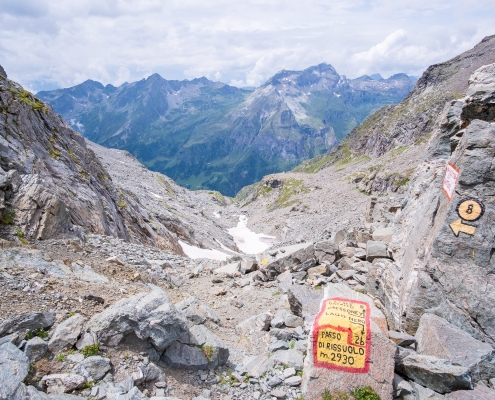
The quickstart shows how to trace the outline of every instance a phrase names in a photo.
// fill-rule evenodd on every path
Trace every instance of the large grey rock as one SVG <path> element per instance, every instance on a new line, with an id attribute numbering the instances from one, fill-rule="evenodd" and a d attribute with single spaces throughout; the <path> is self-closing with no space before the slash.
<path id="1" fill-rule="evenodd" d="M 95 272 L 92 267 L 80 261 L 77 261 L 73 263 L 72 262 L 71 267 L 74 274 L 76 278 L 88 282 L 109 283 L 109 279 Z"/>
<path id="2" fill-rule="evenodd" d="M 490 111 L 492 105 L 488 99 L 495 93 L 492 65 L 473 73 L 471 83 L 483 87 L 479 93 L 475 86 L 467 97 L 447 105 L 441 126 L 434 131 L 424 162 L 418 166 L 405 197 L 407 202 L 395 224 L 397 233 L 390 247 L 400 272 L 392 290 L 397 296 L 397 318 L 394 329 L 414 334 L 418 328 L 421 316 L 425 313 L 438 315 L 477 339 L 495 345 L 495 283 L 492 278 L 495 266 L 493 251 L 495 244 L 493 229 L 495 222 L 495 176 L 492 162 L 495 149 L 495 125 Z M 474 227 L 472 234 L 461 232 L 454 233 L 451 224 L 459 220 L 457 209 L 460 202 L 473 197 L 484 204 L 484 213 L 476 220 L 461 220 L 462 224 Z M 448 198 L 442 189 L 447 163 L 454 165 L 460 172 L 452 199 Z"/>
<path id="3" fill-rule="evenodd" d="M 482 385 L 476 385 L 473 390 L 462 390 L 449 393 L 444 396 L 445 400 L 495 400 L 495 390 L 486 387 Z"/>
<path id="4" fill-rule="evenodd" d="M 178 340 L 173 342 L 166 350 L 162 357 L 163 361 L 172 368 L 182 368 L 195 370 L 199 370 L 218 367 L 223 365 L 228 361 L 229 353 L 228 349 L 216 335 L 203 325 L 195 325 L 186 333 L 181 336 Z"/>
<path id="5" fill-rule="evenodd" d="M 10 400 L 27 375 L 29 370 L 29 360 L 17 347 L 10 343 L 6 343 L 0 346 L 0 399 Z"/>
<path id="6" fill-rule="evenodd" d="M 273 353 L 269 360 L 270 360 L 275 364 L 281 364 L 287 367 L 291 367 L 297 370 L 302 370 L 303 368 L 304 358 L 302 353 L 294 349 L 290 349 L 288 350 L 281 350 Z"/>
<path id="7" fill-rule="evenodd" d="M 212 308 L 202 301 L 195 296 L 191 296 L 183 300 L 175 305 L 176 309 L 184 314 L 187 319 L 196 324 L 200 324 L 206 322 L 208 319 L 216 324 L 220 324 L 220 319 L 216 313 Z"/>
<path id="8" fill-rule="evenodd" d="M 440 359 L 436 357 L 416 354 L 413 353 L 403 358 L 396 366 L 397 371 L 418 383 L 421 385 L 440 393 L 447 393 L 452 391 L 473 388 L 473 384 L 467 368 L 459 365 L 453 365 L 450 361 Z"/>
<path id="9" fill-rule="evenodd" d="M 41 250 L 18 248 L 11 248 L 0 252 L 0 261 L 2 265 L 17 271 L 23 270 L 27 272 L 32 271 L 32 273 L 42 271 L 45 276 L 59 278 L 67 278 L 73 276 L 72 272 L 69 267 L 59 260 L 52 261 L 48 261 L 44 259 L 47 255 Z M 33 329 L 39 329 L 39 324 L 35 324 Z M 34 313 L 35 314 L 51 314 L 49 313 Z M 29 315 L 33 313 L 26 314 L 29 320 Z M 48 317 L 51 322 L 52 317 Z M 55 319 L 54 316 L 52 325 Z M 24 318 L 22 315 L 20 319 Z"/>
<path id="10" fill-rule="evenodd" d="M 81 350 L 88 346 L 90 346 L 94 345 L 98 343 L 98 340 L 95 334 L 90 332 L 82 332 L 80 337 L 77 341 L 75 345 L 75 347 L 79 350 Z"/>
<path id="11" fill-rule="evenodd" d="M 273 314 L 266 312 L 259 314 L 249 318 L 239 323 L 236 327 L 236 331 L 240 333 L 244 333 L 248 332 L 252 330 L 259 331 L 268 331 L 270 327 L 270 324 L 273 318 Z"/>
<path id="12" fill-rule="evenodd" d="M 290 314 L 286 314 L 284 321 L 285 325 L 286 326 L 290 328 L 295 328 L 299 326 L 303 326 L 304 322 L 303 318 L 289 313 Z"/>
<path id="13" fill-rule="evenodd" d="M 325 240 L 327 241 L 322 241 L 315 243 L 314 248 L 316 258 L 319 262 L 321 264 L 325 262 L 334 263 L 338 257 L 338 246 L 334 244 L 333 240 Z"/>
<path id="14" fill-rule="evenodd" d="M 219 275 L 234 276 L 238 271 L 239 273 L 240 266 L 240 262 L 234 262 L 218 268 L 213 271 L 215 275 Z"/>
<path id="15" fill-rule="evenodd" d="M 256 259 L 243 259 L 240 264 L 240 266 L 239 270 L 243 275 L 257 270 L 258 266 Z"/>
<path id="16" fill-rule="evenodd" d="M 366 245 L 366 260 L 371 263 L 374 259 L 379 258 L 388 258 L 387 244 L 383 241 L 368 241 Z"/>
<path id="17" fill-rule="evenodd" d="M 48 349 L 48 344 L 44 340 L 39 337 L 34 337 L 26 342 L 24 350 L 25 355 L 28 357 L 30 362 L 34 363 L 41 359 L 46 353 Z"/>
<path id="18" fill-rule="evenodd" d="M 378 228 L 373 231 L 372 235 L 373 241 L 382 241 L 388 243 L 392 241 L 393 231 L 393 227 L 381 227 L 383 228 Z"/>
<path id="19" fill-rule="evenodd" d="M 275 256 L 270 255 L 271 252 L 267 253 L 264 253 L 260 256 L 261 260 L 259 264 L 259 268 L 269 279 L 273 280 L 278 275 L 286 270 L 300 265 L 314 257 L 314 248 L 313 243 L 302 243 L 294 245 L 279 248 Z"/>
<path id="20" fill-rule="evenodd" d="M 393 331 L 389 331 L 389 338 L 395 343 L 399 346 L 408 346 L 412 345 L 416 343 L 416 338 L 406 333 L 399 332 Z"/>
<path id="21" fill-rule="evenodd" d="M 160 353 L 164 350 L 174 341 L 187 331 L 187 324 L 185 320 L 178 312 L 166 294 L 160 288 L 154 288 L 151 292 L 138 294 L 121 300 L 99 314 L 94 315 L 88 323 L 88 330 L 97 335 L 99 342 L 117 344 L 121 338 L 130 334 L 136 335 L 139 339 L 149 341 Z"/>
<path id="22" fill-rule="evenodd" d="M 51 327 L 55 323 L 56 317 L 54 313 L 50 312 L 30 312 L 12 318 L 7 320 L 3 320 L 0 324 L 0 337 L 19 331 L 25 332 L 28 330 L 32 331 L 36 330 L 40 328 L 46 329 Z"/>
<path id="23" fill-rule="evenodd" d="M 86 381 L 85 377 L 75 374 L 66 374 L 62 373 L 60 374 L 54 374 L 45 376 L 41 379 L 40 383 L 41 387 L 45 388 L 47 393 L 66 393 L 71 392 L 82 387 Z"/>
<path id="24" fill-rule="evenodd" d="M 91 356 L 78 363 L 72 370 L 72 374 L 80 375 L 86 378 L 86 380 L 92 380 L 97 381 L 103 378 L 108 371 L 110 371 L 111 367 L 110 359 L 99 356 Z"/>
<path id="25" fill-rule="evenodd" d="M 323 292 L 320 290 L 315 290 L 313 287 L 304 285 L 291 285 L 287 292 L 290 309 L 293 314 L 303 318 L 310 323 L 319 310 L 320 303 L 323 297 Z"/>
<path id="26" fill-rule="evenodd" d="M 85 320 L 85 318 L 80 314 L 76 314 L 57 325 L 53 334 L 49 342 L 48 343 L 48 347 L 51 352 L 57 353 L 69 347 L 72 347 L 76 342 L 78 338 L 81 333 Z"/>
<path id="27" fill-rule="evenodd" d="M 401 328 L 401 302 L 398 289 L 400 284 L 401 272 L 398 266 L 391 260 L 382 258 L 378 258 L 373 261 L 369 270 L 365 287 L 366 292 L 375 297 L 380 299 L 384 306 L 383 311 L 385 314 L 390 328 L 397 331 Z"/>
<path id="28" fill-rule="evenodd" d="M 484 343 L 473 338 L 468 334 L 450 323 L 444 319 L 432 314 L 425 313 L 421 318 L 419 326 L 415 336 L 417 343 L 417 353 L 448 360 L 455 365 L 460 365 L 467 368 L 474 384 L 480 380 L 486 380 L 495 376 L 495 350 L 488 343 Z"/>

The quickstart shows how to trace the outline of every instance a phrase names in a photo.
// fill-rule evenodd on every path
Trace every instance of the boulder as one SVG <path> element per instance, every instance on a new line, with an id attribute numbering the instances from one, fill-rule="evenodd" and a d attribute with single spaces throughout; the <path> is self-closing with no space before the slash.
<path id="1" fill-rule="evenodd" d="M 28 357 L 30 362 L 34 363 L 41 359 L 46 353 L 48 349 L 48 344 L 44 340 L 39 337 L 34 337 L 26 342 L 24 350 L 25 355 Z"/>
<path id="2" fill-rule="evenodd" d="M 495 350 L 488 343 L 484 343 L 471 337 L 468 333 L 451 324 L 447 320 L 432 314 L 426 313 L 421 317 L 418 329 L 415 336 L 417 343 L 417 353 L 448 360 L 455 365 L 467 367 L 473 383 L 491 378 L 495 376 Z"/>
<path id="3" fill-rule="evenodd" d="M 291 268 L 291 271 L 295 273 L 305 271 L 307 271 L 312 268 L 316 265 L 316 260 L 313 258 L 311 258 L 298 265 Z"/>
<path id="4" fill-rule="evenodd" d="M 313 323 L 308 342 L 308 352 L 304 362 L 304 371 L 301 389 L 305 398 L 313 399 L 320 398 L 322 392 L 327 389 L 331 392 L 345 388 L 350 389 L 361 386 L 371 386 L 383 400 L 392 398 L 394 373 L 394 358 L 396 347 L 387 337 L 388 329 L 385 317 L 381 311 L 375 307 L 372 298 L 351 289 L 346 285 L 329 283 L 326 287 L 320 311 L 313 314 L 312 319 Z M 337 327 L 345 328 L 340 331 L 334 330 L 333 332 L 352 332 L 352 338 L 345 336 L 339 338 L 336 333 L 332 337 L 332 322 Z M 363 314 L 361 310 L 366 310 L 364 303 L 370 312 Z M 318 324 L 319 318 L 324 318 L 326 322 Z M 329 310 L 323 309 L 328 304 L 332 305 Z M 348 339 L 353 344 L 351 349 Z M 327 350 L 325 355 L 322 349 Z"/>
<path id="5" fill-rule="evenodd" d="M 29 370 L 29 361 L 25 354 L 22 353 L 17 347 L 10 343 L 6 343 L 0 346 L 0 399 L 12 399 L 19 386 L 21 385 Z"/>
<path id="6" fill-rule="evenodd" d="M 294 336 L 294 330 L 290 328 L 289 329 L 271 328 L 270 331 L 270 335 L 274 337 L 278 340 L 287 341 L 291 340 Z"/>
<path id="7" fill-rule="evenodd" d="M 196 370 L 211 369 L 223 365 L 228 361 L 229 353 L 228 349 L 218 337 L 203 325 L 195 325 L 186 333 L 168 347 L 162 357 L 162 360 L 169 366 L 173 368 L 180 368 Z"/>
<path id="8" fill-rule="evenodd" d="M 208 320 L 216 324 L 220 324 L 220 319 L 216 313 L 212 308 L 202 301 L 195 296 L 191 296 L 183 300 L 175 305 L 176 309 L 184 314 L 187 319 L 196 324 L 202 324 Z"/>
<path id="9" fill-rule="evenodd" d="M 285 293 L 286 293 L 288 289 L 292 284 L 292 280 L 293 276 L 289 269 L 286 271 L 277 276 L 278 285 L 281 290 Z"/>
<path id="10" fill-rule="evenodd" d="M 149 293 L 140 293 L 128 298 L 123 299 L 116 303 L 99 314 L 94 315 L 88 323 L 88 330 L 96 335 L 99 342 L 117 345 L 123 337 L 132 334 L 152 344 L 158 352 L 163 352 L 169 345 L 180 337 L 183 333 L 187 332 L 187 322 L 177 311 L 175 307 L 163 290 L 156 287 Z"/>
<path id="11" fill-rule="evenodd" d="M 295 328 L 299 326 L 303 326 L 304 325 L 304 321 L 303 318 L 289 313 L 285 315 L 284 323 L 285 325 L 286 326 L 290 328 Z"/>
<path id="12" fill-rule="evenodd" d="M 410 382 L 405 379 L 396 373 L 394 376 L 393 385 L 393 397 L 395 398 L 399 398 L 403 399 L 405 397 L 414 393 L 414 390 Z"/>
<path id="13" fill-rule="evenodd" d="M 389 258 L 387 248 L 387 244 L 383 241 L 369 241 L 367 242 L 366 253 L 366 260 L 370 262 L 377 258 Z"/>
<path id="14" fill-rule="evenodd" d="M 340 278 L 344 280 L 348 280 L 352 278 L 357 271 L 353 270 L 338 270 L 336 273 Z"/>
<path id="15" fill-rule="evenodd" d="M 416 343 L 416 338 L 406 333 L 399 332 L 393 331 L 389 331 L 388 335 L 391 340 L 399 346 L 409 346 Z"/>
<path id="16" fill-rule="evenodd" d="M 373 241 L 380 241 L 388 243 L 392 241 L 393 233 L 393 227 L 382 227 L 375 229 L 372 234 L 372 237 Z"/>
<path id="17" fill-rule="evenodd" d="M 289 311 L 284 309 L 280 309 L 279 311 L 278 309 L 271 321 L 270 324 L 272 328 L 280 328 L 284 326 L 285 324 L 285 319 L 287 315 L 291 315 Z"/>
<path id="18" fill-rule="evenodd" d="M 29 330 L 32 331 L 40 329 L 38 328 L 48 329 L 55 323 L 56 319 L 55 313 L 49 312 L 30 312 L 2 321 L 0 324 L 0 337 L 20 331 L 25 332 Z"/>
<path id="19" fill-rule="evenodd" d="M 78 339 L 75 345 L 75 347 L 79 350 L 81 350 L 88 346 L 96 345 L 94 344 L 98 343 L 98 341 L 96 336 L 94 333 L 86 332 L 82 332 L 80 339 Z"/>
<path id="20" fill-rule="evenodd" d="M 269 370 L 270 370 L 272 365 L 268 361 L 269 359 L 266 355 L 254 357 L 248 360 L 248 362 L 243 365 L 242 369 L 246 372 L 247 376 L 253 378 L 257 379 L 263 375 Z"/>
<path id="21" fill-rule="evenodd" d="M 242 263 L 238 262 L 234 262 L 218 268 L 213 271 L 215 275 L 223 275 L 233 277 L 238 271 L 239 273 L 240 264 Z"/>
<path id="22" fill-rule="evenodd" d="M 323 297 L 323 291 L 314 289 L 313 287 L 304 285 L 292 285 L 287 292 L 290 309 L 293 314 L 301 317 L 306 320 L 311 321 L 317 313 L 319 309 L 320 303 Z"/>
<path id="23" fill-rule="evenodd" d="M 326 262 L 332 263 L 336 261 L 338 254 L 338 246 L 334 244 L 333 240 L 325 240 L 327 241 L 322 241 L 315 243 L 314 248 L 316 258 L 320 264 Z"/>
<path id="24" fill-rule="evenodd" d="M 243 275 L 257 270 L 258 266 L 256 259 L 243 259 L 240 264 L 240 271 Z"/>
<path id="25" fill-rule="evenodd" d="M 268 352 L 275 352 L 281 350 L 286 350 L 288 349 L 290 344 L 289 343 L 288 341 L 278 340 L 277 340 L 269 346 L 268 350 L 270 351 Z"/>
<path id="26" fill-rule="evenodd" d="M 307 271 L 309 279 L 314 279 L 319 276 L 327 276 L 328 274 L 327 266 L 325 263 L 324 265 L 320 265 L 315 267 L 309 268 Z"/>
<path id="27" fill-rule="evenodd" d="M 308 275 L 306 271 L 299 271 L 301 272 L 296 272 L 292 273 L 292 278 L 297 281 L 302 281 L 306 280 L 306 279 Z"/>
<path id="28" fill-rule="evenodd" d="M 73 263 L 72 262 L 71 267 L 75 277 L 81 280 L 88 282 L 108 283 L 109 281 L 107 278 L 93 271 L 92 267 L 83 263 L 82 261 L 77 261 Z"/>
<path id="29" fill-rule="evenodd" d="M 313 243 L 302 243 L 294 245 L 279 248 L 276 253 L 270 252 L 262 254 L 259 268 L 271 281 L 278 275 L 287 269 L 291 269 L 302 264 L 310 259 L 314 258 L 314 248 Z"/>
<path id="30" fill-rule="evenodd" d="M 354 258 L 344 257 L 340 259 L 339 263 L 340 269 L 345 270 L 351 270 L 354 262 Z"/>
<path id="31" fill-rule="evenodd" d="M 449 393 L 444 396 L 445 400 L 495 400 L 495 390 L 486 387 L 482 385 L 476 385 L 473 390 L 462 390 Z"/>
<path id="32" fill-rule="evenodd" d="M 48 394 L 53 393 L 66 393 L 71 392 L 82 387 L 87 380 L 82 376 L 74 374 L 51 374 L 43 377 L 40 382 L 40 386 L 45 389 Z"/>
<path id="33" fill-rule="evenodd" d="M 78 338 L 81 333 L 85 320 L 85 318 L 80 314 L 75 314 L 64 321 L 57 325 L 53 334 L 48 344 L 49 350 L 53 353 L 57 353 L 69 347 L 72 347 L 76 342 Z"/>
<path id="34" fill-rule="evenodd" d="M 379 258 L 374 260 L 368 272 L 365 287 L 366 292 L 378 299 L 384 304 L 383 311 L 386 316 L 391 329 L 397 331 L 401 329 L 401 321 L 400 298 L 398 289 L 401 279 L 401 272 L 398 266 L 390 259 Z"/>
<path id="35" fill-rule="evenodd" d="M 97 381 L 102 379 L 105 375 L 111 368 L 110 359 L 99 356 L 90 356 L 79 363 L 72 369 L 71 373 L 85 377 L 87 381 L 92 380 Z"/>
<path id="36" fill-rule="evenodd" d="M 473 384 L 467 368 L 459 365 L 453 365 L 449 360 L 441 359 L 436 357 L 416 354 L 414 352 L 402 358 L 396 365 L 396 370 L 407 377 L 423 386 L 433 390 L 439 393 L 448 393 L 456 390 L 469 389 L 473 389 Z"/>
<path id="37" fill-rule="evenodd" d="M 248 332 L 252 330 L 259 331 L 268 331 L 270 327 L 270 324 L 273 318 L 272 314 L 268 312 L 262 313 L 249 318 L 243 321 L 236 326 L 236 331 L 240 333 L 244 333 Z"/>
<path id="38" fill-rule="evenodd" d="M 304 358 L 302 353 L 294 349 L 289 349 L 287 350 L 281 350 L 273 353 L 269 360 L 274 363 L 273 365 L 281 364 L 287 367 L 291 367 L 299 371 L 303 369 L 304 362 Z"/>

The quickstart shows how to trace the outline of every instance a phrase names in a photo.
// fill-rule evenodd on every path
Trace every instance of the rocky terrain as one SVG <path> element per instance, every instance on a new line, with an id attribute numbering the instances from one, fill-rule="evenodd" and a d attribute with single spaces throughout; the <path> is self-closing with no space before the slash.
<path id="1" fill-rule="evenodd" d="M 398 74 L 386 79 L 364 76 L 357 79 L 350 79 L 338 74 L 331 65 L 322 64 L 300 71 L 281 71 L 252 93 L 248 91 L 203 78 L 190 81 L 169 81 L 155 74 L 138 82 L 126 83 L 118 88 L 92 81 L 87 81 L 74 87 L 36 94 L 40 99 L 50 103 L 73 127 L 87 138 L 102 145 L 127 150 L 150 169 L 166 174 L 180 184 L 191 189 L 211 189 L 232 196 L 244 186 L 260 180 L 267 173 L 290 170 L 303 160 L 326 152 L 375 110 L 385 105 L 396 104 L 408 94 L 416 80 L 404 74 Z"/>
<path id="2" fill-rule="evenodd" d="M 395 148 L 376 157 L 354 154 L 336 157 L 330 165 L 313 160 L 294 172 L 265 176 L 261 182 L 245 188 L 232 200 L 212 191 L 188 192 L 160 173 L 150 172 L 125 151 L 106 149 L 84 140 L 69 128 L 59 129 L 58 160 L 42 145 L 51 132 L 39 127 L 31 137 L 29 129 L 55 117 L 50 108 L 7 78 L 3 69 L 0 89 L 5 119 L 2 154 L 2 239 L 0 243 L 0 399 L 144 399 L 165 400 L 182 399 L 355 399 L 485 399 L 495 399 L 495 357 L 493 255 L 494 251 L 495 63 L 488 63 L 470 74 L 463 97 L 448 102 L 436 119 L 430 139 Z M 38 199 L 27 195 L 23 185 L 32 174 L 40 174 L 50 188 L 45 194 L 64 202 L 66 213 L 77 216 L 79 207 L 90 206 L 89 220 L 122 221 L 125 234 L 97 229 L 72 217 L 69 229 L 63 224 L 50 225 L 61 213 L 48 211 L 43 225 L 54 226 L 41 237 L 31 234 L 18 199 Z M 106 187 L 93 176 L 85 186 L 73 177 L 75 168 L 65 156 L 72 135 L 83 149 L 73 153 L 108 177 Z M 265 249 L 250 255 L 246 233 L 228 234 L 245 220 Z M 98 195 L 111 199 L 114 191 L 117 213 L 98 213 Z M 65 200 L 66 181 L 81 185 L 89 195 Z M 14 148 L 28 153 L 34 147 L 32 159 L 13 157 Z M 139 235 L 139 217 L 150 232 L 145 241 Z M 446 170 L 458 172 L 458 177 L 445 183 Z M 49 175 L 42 167 L 65 172 Z M 175 246 L 160 245 L 163 237 Z M 124 209 L 116 201 L 128 202 Z"/>

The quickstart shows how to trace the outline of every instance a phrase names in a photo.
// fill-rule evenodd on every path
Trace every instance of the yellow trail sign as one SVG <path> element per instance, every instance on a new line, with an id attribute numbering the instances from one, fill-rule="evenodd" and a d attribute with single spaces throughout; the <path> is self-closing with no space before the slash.
<path id="1" fill-rule="evenodd" d="M 368 372 L 370 365 L 369 361 L 371 346 L 370 313 L 369 305 L 365 302 L 354 300 L 338 298 L 333 298 L 324 301 L 320 312 L 315 319 L 313 329 L 313 357 L 315 366 L 325 368 L 357 373 L 364 373 Z"/>
<path id="2" fill-rule="evenodd" d="M 459 233 L 462 232 L 473 236 L 476 230 L 476 227 L 470 225 L 464 224 L 463 224 L 461 219 L 459 219 L 450 224 L 450 226 L 455 236 L 459 236 Z"/>

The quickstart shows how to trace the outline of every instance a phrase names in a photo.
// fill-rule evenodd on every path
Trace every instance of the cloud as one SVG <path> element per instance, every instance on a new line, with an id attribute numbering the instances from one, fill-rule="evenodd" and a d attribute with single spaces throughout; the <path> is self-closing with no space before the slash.
<path id="1" fill-rule="evenodd" d="M 75 2 L 60 0 L 0 0 L 0 62 L 11 77 L 32 90 L 71 86 L 88 79 L 119 85 L 126 81 L 139 80 L 157 71 L 166 79 L 190 79 L 202 76 L 238 85 L 257 86 L 281 69 L 302 69 L 323 62 L 331 63 L 339 73 L 352 77 L 378 72 L 386 76 L 398 72 L 419 75 L 428 65 L 444 61 L 470 48 L 485 36 L 493 33 L 494 17 L 489 0 L 479 0 L 473 5 L 457 0 L 352 0 L 309 0 L 305 2 L 298 0 L 168 0 L 79 0 Z"/>

